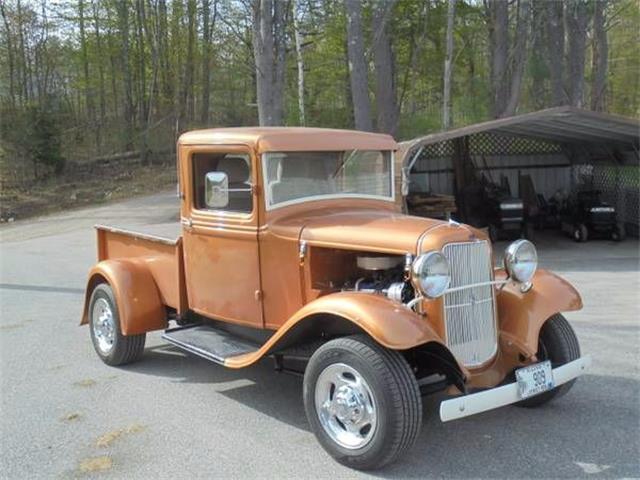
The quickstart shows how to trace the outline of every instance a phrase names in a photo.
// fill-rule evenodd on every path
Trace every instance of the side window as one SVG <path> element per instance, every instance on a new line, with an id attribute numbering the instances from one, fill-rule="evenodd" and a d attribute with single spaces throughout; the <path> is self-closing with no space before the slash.
<path id="1" fill-rule="evenodd" d="M 250 161 L 249 155 L 226 153 L 197 153 L 192 156 L 192 161 L 194 188 L 194 203 L 195 209 L 249 213 L 253 210 L 253 204 Z"/>

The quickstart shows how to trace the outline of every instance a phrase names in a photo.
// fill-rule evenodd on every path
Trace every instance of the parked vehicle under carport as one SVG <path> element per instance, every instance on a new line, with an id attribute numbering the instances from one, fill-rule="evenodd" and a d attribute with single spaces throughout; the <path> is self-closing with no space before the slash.
<path id="1" fill-rule="evenodd" d="M 566 207 L 561 215 L 561 227 L 563 232 L 569 235 L 577 242 L 585 242 L 591 238 L 609 238 L 615 241 L 622 241 L 625 237 L 624 227 L 617 220 L 617 214 L 614 206 L 601 200 L 601 192 L 597 190 L 578 191 L 567 203 Z"/>
<path id="2" fill-rule="evenodd" d="M 412 211 L 410 203 L 404 202 L 403 196 L 421 194 L 425 199 L 432 195 L 448 195 L 456 197 L 455 219 L 495 232 L 496 202 L 483 197 L 481 178 L 506 178 L 515 188 L 510 197 L 522 199 L 525 220 L 538 228 L 560 228 L 562 219 L 572 215 L 583 216 L 581 221 L 571 223 L 571 234 L 575 239 L 576 229 L 580 238 L 595 237 L 601 234 L 614 239 L 624 238 L 625 234 L 638 236 L 640 213 L 638 176 L 640 122 L 636 119 L 623 117 L 569 107 L 557 107 L 541 111 L 489 121 L 402 142 L 396 158 L 397 171 L 402 173 L 396 200 L 411 214 L 420 215 L 420 211 Z M 592 176 L 589 189 L 601 192 L 584 216 L 577 205 L 585 203 L 577 197 L 584 186 L 581 180 L 586 168 Z M 570 210 L 557 201 L 568 197 L 577 199 Z M 615 212 L 615 223 L 610 219 Z"/>

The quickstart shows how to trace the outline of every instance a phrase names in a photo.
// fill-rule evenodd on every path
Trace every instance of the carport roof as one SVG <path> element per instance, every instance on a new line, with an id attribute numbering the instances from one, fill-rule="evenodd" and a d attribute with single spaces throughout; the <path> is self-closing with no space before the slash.
<path id="1" fill-rule="evenodd" d="M 637 150 L 640 136 L 640 121 L 636 119 L 580 109 L 573 107 L 564 106 L 547 109 L 525 114 L 483 122 L 452 130 L 428 135 L 400 143 L 401 151 L 407 152 L 417 147 L 441 142 L 480 133 L 491 133 L 508 136 L 525 137 L 541 140 L 567 144 L 578 143 L 599 143 L 616 144 L 626 149 L 633 148 Z"/>

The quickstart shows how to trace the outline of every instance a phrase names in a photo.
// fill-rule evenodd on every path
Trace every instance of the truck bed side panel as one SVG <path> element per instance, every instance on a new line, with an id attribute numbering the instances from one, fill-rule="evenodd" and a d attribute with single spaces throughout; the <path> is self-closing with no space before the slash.
<path id="1" fill-rule="evenodd" d="M 136 258 L 144 261 L 148 268 L 157 286 L 162 302 L 166 305 L 175 309 L 180 313 L 187 312 L 187 300 L 184 279 L 182 244 L 182 237 L 172 240 L 110 227 L 97 226 L 98 261 L 113 259 Z"/>

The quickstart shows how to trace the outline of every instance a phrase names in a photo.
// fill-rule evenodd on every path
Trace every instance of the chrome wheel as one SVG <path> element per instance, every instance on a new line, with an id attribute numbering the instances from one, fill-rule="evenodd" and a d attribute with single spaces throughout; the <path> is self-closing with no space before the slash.
<path id="1" fill-rule="evenodd" d="M 116 328 L 115 321 L 111 307 L 105 298 L 98 298 L 94 303 L 91 316 L 92 322 L 92 327 L 97 346 L 102 353 L 106 355 L 113 349 L 116 333 Z"/>
<path id="2" fill-rule="evenodd" d="M 358 449 L 367 445 L 373 437 L 376 429 L 376 401 L 368 384 L 357 370 L 343 363 L 337 363 L 328 366 L 322 371 L 317 380 L 315 387 L 315 408 L 322 427 L 332 440 L 341 446 L 348 449 Z"/>

